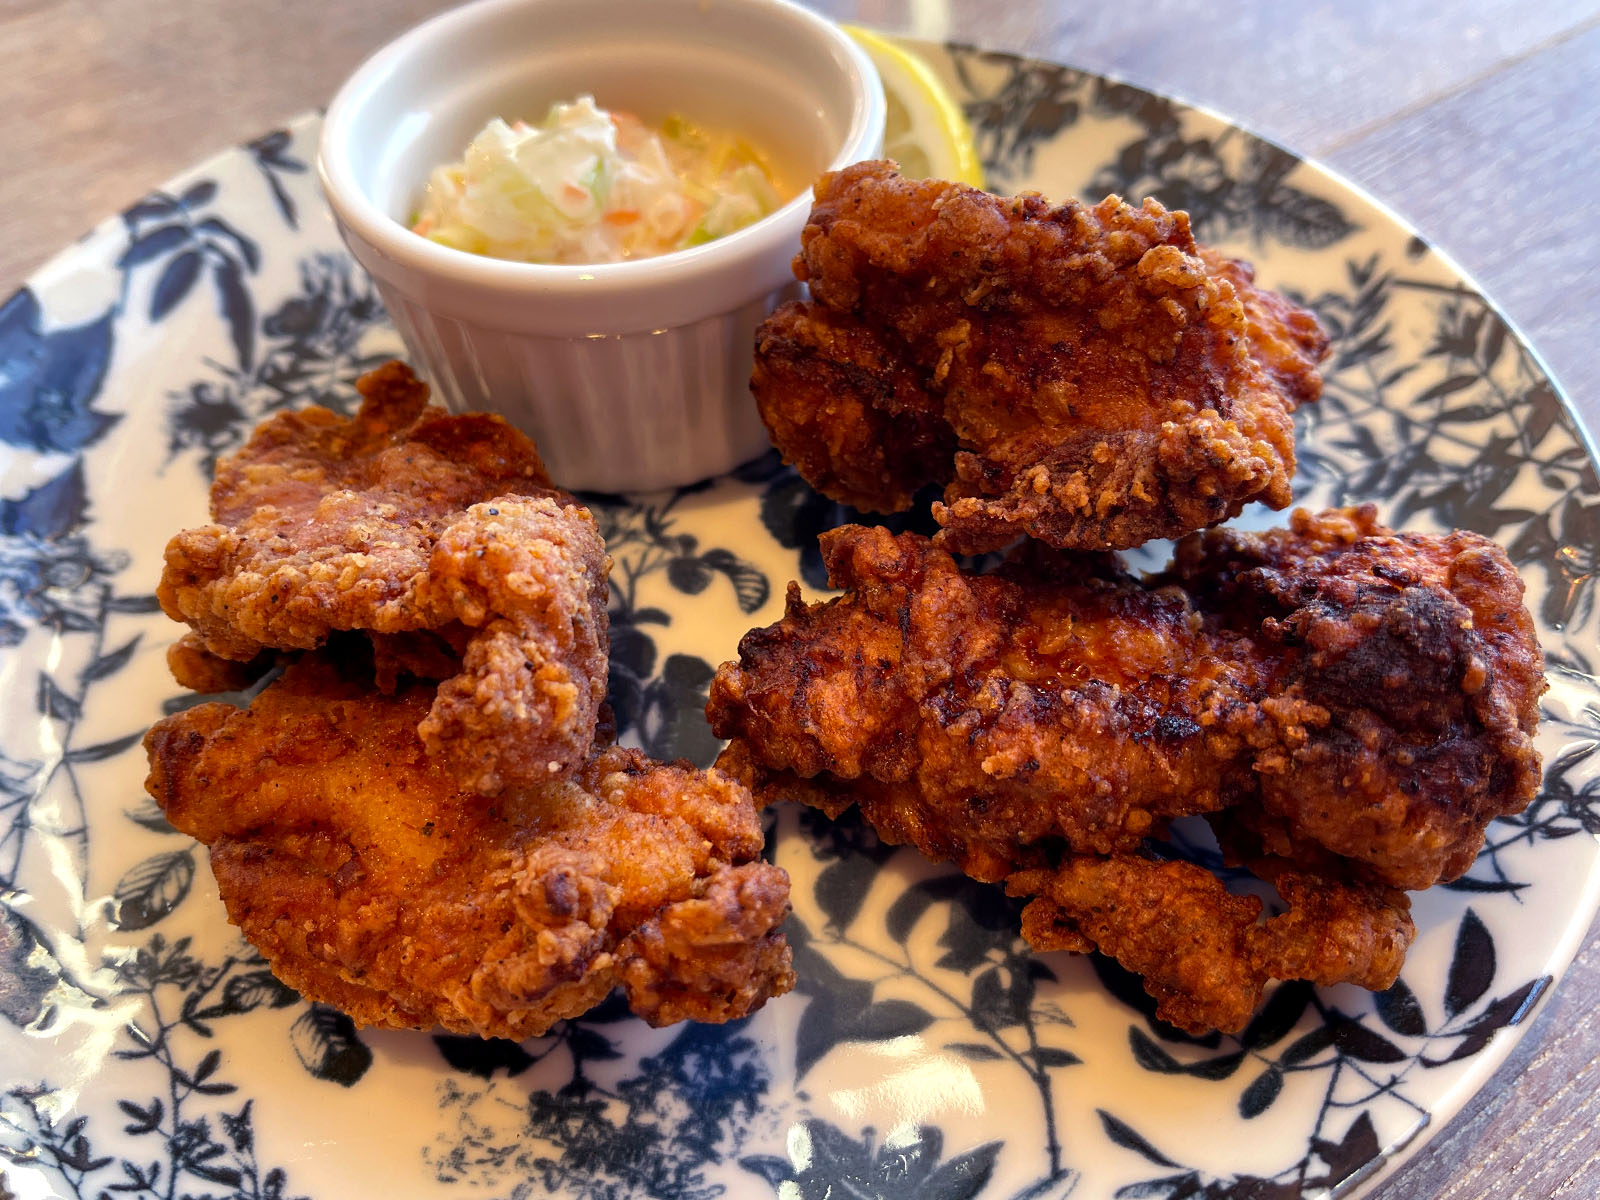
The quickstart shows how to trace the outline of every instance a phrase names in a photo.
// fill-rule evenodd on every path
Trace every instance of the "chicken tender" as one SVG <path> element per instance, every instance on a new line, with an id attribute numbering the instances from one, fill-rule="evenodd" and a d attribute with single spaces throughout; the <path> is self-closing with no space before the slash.
<path id="1" fill-rule="evenodd" d="M 231 919 L 262 952 L 277 975 L 308 998 L 332 1004 L 365 1025 L 450 1031 L 516 1039 L 542 1034 L 557 1020 L 580 1015 L 621 985 L 633 1009 L 652 1024 L 741 1018 L 794 984 L 781 927 L 788 910 L 788 877 L 760 859 L 763 834 L 748 791 L 723 773 L 659 763 L 617 746 L 593 750 L 570 777 L 485 797 L 467 787 L 425 747 L 417 731 L 433 706 L 434 686 L 410 681 L 386 697 L 373 690 L 370 668 L 314 651 L 295 662 L 245 710 L 213 702 L 160 721 L 145 738 L 152 769 L 146 786 L 174 826 L 209 846 L 213 870 Z"/>
<path id="2" fill-rule="evenodd" d="M 575 769 L 588 752 L 607 685 L 606 551 L 591 514 L 570 496 L 553 488 L 532 442 L 496 416 L 450 415 L 427 404 L 428 389 L 397 361 L 358 380 L 364 404 L 352 420 L 318 408 L 278 415 L 260 426 L 240 452 L 220 463 L 210 497 L 214 524 L 184 531 L 170 541 L 158 594 L 165 612 L 194 629 L 168 658 L 180 683 L 200 689 L 232 688 L 273 661 L 270 652 L 319 648 L 336 631 L 365 631 L 389 665 L 380 682 L 390 687 L 401 668 L 443 681 L 421 726 L 422 739 L 473 790 L 487 793 Z"/>
<path id="3" fill-rule="evenodd" d="M 1151 199 L 1138 209 L 1113 196 L 1092 207 L 1073 201 L 1053 207 L 1035 193 L 1003 199 L 960 184 L 903 179 L 890 162 L 865 162 L 821 176 L 794 270 L 811 297 L 779 308 L 759 329 L 752 387 L 775 445 L 812 485 L 840 502 L 878 513 L 904 510 L 925 483 L 945 485 L 944 503 L 935 507 L 941 545 L 959 554 L 1002 548 L 1025 534 L 1061 548 L 1116 549 L 1194 531 L 1230 518 L 1253 500 L 1284 508 L 1295 463 L 1291 413 L 1321 393 L 1316 367 L 1329 345 L 1311 313 L 1254 284 L 1251 268 L 1195 243 L 1186 213 L 1167 211 Z"/>

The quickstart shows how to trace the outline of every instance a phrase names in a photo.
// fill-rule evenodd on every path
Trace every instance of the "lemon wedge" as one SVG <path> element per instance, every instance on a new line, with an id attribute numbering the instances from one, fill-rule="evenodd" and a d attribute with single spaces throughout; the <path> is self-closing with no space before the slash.
<path id="1" fill-rule="evenodd" d="M 859 44 L 872 61 L 882 79 L 886 100 L 885 156 L 897 161 L 906 177 L 946 179 L 983 187 L 984 175 L 972 132 L 958 103 L 926 62 L 904 47 L 875 32 L 847 24 L 843 29 Z"/>

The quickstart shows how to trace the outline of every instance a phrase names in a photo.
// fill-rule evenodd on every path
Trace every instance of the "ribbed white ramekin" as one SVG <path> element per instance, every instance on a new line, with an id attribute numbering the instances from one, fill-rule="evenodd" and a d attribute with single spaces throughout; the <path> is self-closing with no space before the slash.
<path id="1" fill-rule="evenodd" d="M 533 435 L 556 481 L 573 490 L 629 491 L 680 485 L 723 472 L 764 450 L 767 438 L 748 392 L 754 326 L 795 287 L 790 266 L 811 201 L 807 184 L 817 174 L 881 152 L 884 112 L 882 89 L 868 60 L 836 26 L 784 0 L 481 0 L 415 27 L 368 60 L 339 91 L 325 119 L 317 168 L 336 220 L 352 255 L 369 271 L 420 368 L 452 406 L 500 412 Z M 551 102 L 591 92 L 601 105 L 658 117 L 673 112 L 742 133 L 769 150 L 801 194 L 763 220 L 715 242 L 658 258 L 583 267 L 513 263 L 459 252 L 411 233 L 406 224 L 433 165 L 454 159 L 489 116 L 539 117 Z"/>

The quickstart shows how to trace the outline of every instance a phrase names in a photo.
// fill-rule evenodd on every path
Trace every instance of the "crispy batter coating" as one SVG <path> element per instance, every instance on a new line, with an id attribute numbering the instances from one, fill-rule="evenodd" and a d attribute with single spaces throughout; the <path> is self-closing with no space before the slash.
<path id="1" fill-rule="evenodd" d="M 1320 852 L 1354 859 L 1392 885 L 1415 890 L 1457 878 L 1472 865 L 1490 820 L 1522 811 L 1538 790 L 1542 764 L 1532 742 L 1545 683 L 1543 658 L 1520 578 L 1500 547 L 1470 531 L 1434 536 L 1396 533 L 1379 525 L 1372 506 L 1311 515 L 1296 513 L 1290 529 L 1257 534 L 1215 530 L 1180 543 L 1171 570 L 1157 582 L 1185 588 L 1198 608 L 1225 613 L 1231 628 L 1258 639 L 1259 649 L 1281 657 L 1278 678 L 1259 706 L 1268 739 L 1257 739 L 1254 750 L 1259 803 L 1239 807 L 1235 813 L 1261 840 L 1265 853 L 1307 861 Z"/>
<path id="2" fill-rule="evenodd" d="M 245 710 L 218 703 L 201 705 L 159 722 L 145 739 L 152 769 L 146 786 L 175 826 L 210 846 L 213 870 L 230 915 L 286 983 L 370 1026 L 430 1028 L 521 1040 L 587 1010 L 620 984 L 635 1011 L 653 1024 L 739 1018 L 793 986 L 790 953 L 779 928 L 788 910 L 788 877 L 760 858 L 762 831 L 748 791 L 718 771 L 660 764 L 618 746 L 594 751 L 571 777 L 486 797 L 470 791 L 424 747 L 416 731 L 430 710 L 434 687 L 412 681 L 386 697 L 373 690 L 371 674 L 318 651 L 299 658 Z"/>
<path id="3" fill-rule="evenodd" d="M 1218 1029 L 1236 1032 L 1248 1023 L 1269 980 L 1306 979 L 1327 986 L 1349 981 L 1376 991 L 1390 987 L 1398 976 L 1415 931 L 1405 892 L 1368 882 L 1307 874 L 1279 861 L 1254 863 L 1257 873 L 1273 882 L 1287 908 L 1263 922 L 1260 897 L 1231 894 L 1217 877 L 1196 864 L 1131 855 L 1072 856 L 1054 870 L 1019 871 L 1005 882 L 1010 895 L 1034 897 L 1022 911 L 1022 933 L 1035 949 L 1086 952 L 1098 948 L 1141 976 L 1162 1020 L 1195 1033 Z"/>
<path id="4" fill-rule="evenodd" d="M 421 730 L 423 740 L 457 772 L 466 788 L 486 792 L 568 771 L 586 755 L 605 693 L 608 641 L 605 550 L 590 513 L 553 487 L 531 441 L 496 417 L 479 414 L 449 415 L 427 404 L 428 391 L 401 362 L 391 362 L 357 381 L 364 404 L 350 421 L 319 408 L 277 415 L 259 427 L 239 453 L 220 462 L 210 498 L 215 524 L 184 531 L 170 541 L 158 595 L 166 612 L 195 630 L 168 658 L 179 681 L 200 691 L 239 681 L 252 668 L 222 666 L 260 660 L 265 649 L 306 650 L 321 646 L 334 631 L 365 630 L 379 647 L 381 682 L 390 687 L 401 669 L 444 680 Z"/>
<path id="5" fill-rule="evenodd" d="M 1215 532 L 1183 541 L 1168 573 L 1140 583 L 1108 556 L 1069 556 L 1029 543 L 992 575 L 965 574 L 947 553 L 919 536 L 851 526 L 823 535 L 823 555 L 842 597 L 808 607 L 792 586 L 785 618 L 741 641 L 739 662 L 720 667 L 707 706 L 715 733 L 733 739 L 719 764 L 751 786 L 759 802 L 795 798 L 834 814 L 855 803 L 882 836 L 1039 899 L 1024 930 L 1037 946 L 1105 950 L 1146 975 L 1166 1019 L 1189 1028 L 1241 1028 L 1268 978 L 1347 979 L 1379 988 L 1392 982 L 1412 933 L 1401 890 L 1457 877 L 1476 857 L 1488 821 L 1525 808 L 1539 784 L 1539 759 L 1532 743 L 1544 670 L 1518 577 L 1499 548 L 1470 532 L 1435 536 L 1392 533 L 1369 508 L 1295 513 L 1290 528 L 1266 534 Z M 1257 928 L 1258 909 L 1198 870 L 1152 861 L 1143 846 L 1175 817 L 1211 814 L 1230 853 L 1279 885 L 1290 912 Z"/>
<path id="6" fill-rule="evenodd" d="M 191 631 L 169 646 L 166 655 L 168 666 L 175 679 L 186 688 L 208 694 L 243 690 L 264 676 L 274 666 L 275 656 L 272 651 L 263 651 L 247 661 L 237 661 L 220 657 L 207 650 L 202 639 Z"/>
<path id="7" fill-rule="evenodd" d="M 1310 312 L 1254 285 L 1251 269 L 1195 243 L 1185 212 L 1168 212 L 1151 199 L 1137 209 L 1112 196 L 1092 208 L 1073 201 L 1053 207 L 1037 194 L 1002 199 L 960 184 L 902 179 L 891 162 L 865 162 L 821 176 L 794 270 L 812 297 L 780 308 L 758 331 L 753 390 L 776 447 L 815 487 L 837 500 L 871 511 L 902 511 L 922 484 L 945 484 L 945 503 L 935 507 L 942 545 L 960 554 L 999 548 L 1026 534 L 1062 548 L 1119 549 L 1217 524 L 1258 499 L 1280 509 L 1289 502 L 1294 460 L 1291 412 L 1317 398 L 1327 341 Z"/>

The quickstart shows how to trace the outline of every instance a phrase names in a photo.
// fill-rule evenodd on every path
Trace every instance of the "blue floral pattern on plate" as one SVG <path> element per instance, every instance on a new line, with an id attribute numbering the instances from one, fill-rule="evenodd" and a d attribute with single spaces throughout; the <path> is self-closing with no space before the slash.
<path id="1" fill-rule="evenodd" d="M 1595 677 L 1600 492 L 1589 455 L 1555 386 L 1503 317 L 1450 265 L 1360 194 L 1275 146 L 1163 97 L 1069 68 L 964 48 L 921 46 L 967 108 L 994 186 L 1094 195 L 1112 188 L 1191 209 L 1201 235 L 1254 260 L 1263 279 L 1314 306 L 1334 340 L 1323 401 L 1300 417 L 1299 499 L 1314 504 L 1374 500 L 1395 523 L 1475 528 L 1505 543 L 1525 576 L 1549 656 L 1544 791 L 1524 815 L 1496 823 L 1472 872 L 1417 899 L 1418 941 L 1399 983 L 1385 994 L 1284 984 L 1242 1035 L 1193 1038 L 1159 1023 L 1137 980 L 1106 959 L 1029 954 L 1005 895 L 880 842 L 859 820 L 790 809 L 769 814 L 770 854 L 794 876 L 797 991 L 735 1025 L 649 1030 L 615 1000 L 526 1044 L 360 1030 L 335 1010 L 301 1001 L 228 926 L 201 855 L 143 796 L 140 736 L 152 719 L 192 702 L 166 676 L 162 650 L 178 635 L 150 596 L 168 534 L 203 517 L 208 473 L 267 414 L 312 403 L 349 411 L 355 377 L 401 348 L 368 282 L 344 255 L 307 170 L 317 119 L 267 134 L 148 195 L 48 266 L 0 310 L 0 680 L 0 1060 L 0 1196 L 187 1197 L 471 1196 L 889 1198 L 1283 1198 L 1356 1194 L 1483 1083 L 1571 955 L 1594 909 L 1600 803 L 1600 688 Z M 662 757 L 714 758 L 702 710 L 711 673 L 747 628 L 775 619 L 788 580 L 823 589 L 816 535 L 857 515 L 817 495 L 771 454 L 722 479 L 664 496 L 591 498 L 614 559 L 611 698 L 624 738 Z M 1175 849 L 1203 860 L 1216 851 L 1180 828 Z"/>

